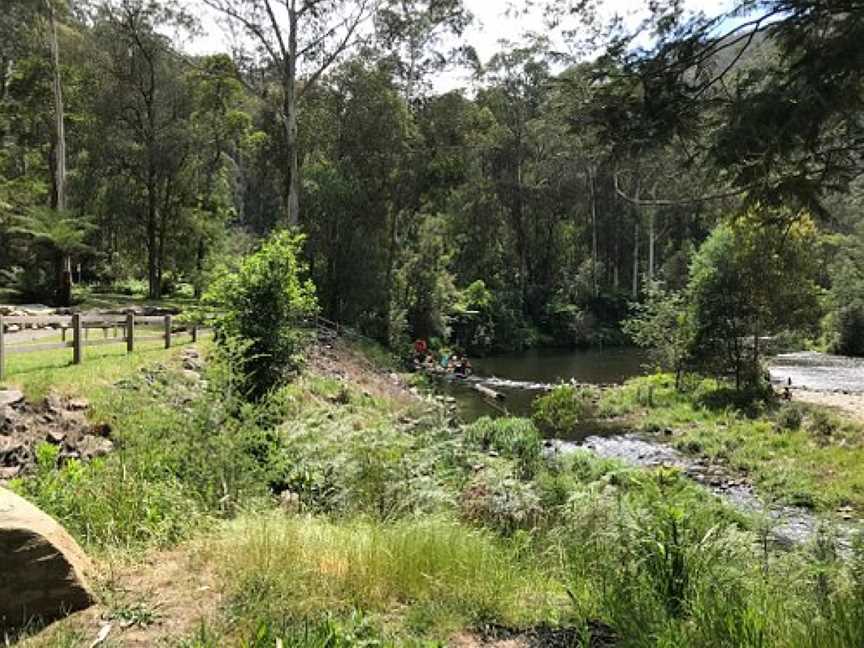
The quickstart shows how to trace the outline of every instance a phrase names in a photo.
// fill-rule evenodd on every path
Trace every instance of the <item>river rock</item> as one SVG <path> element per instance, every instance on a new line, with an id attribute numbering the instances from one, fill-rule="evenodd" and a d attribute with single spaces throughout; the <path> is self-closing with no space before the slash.
<path id="1" fill-rule="evenodd" d="M 0 390 L 0 409 L 9 406 L 13 406 L 21 403 L 24 399 L 23 393 L 17 390 Z"/>
<path id="2" fill-rule="evenodd" d="M 20 466 L 15 466 L 11 467 L 0 467 L 0 482 L 1 482 L 13 479 L 19 475 L 20 471 Z"/>
<path id="3" fill-rule="evenodd" d="M 82 398 L 74 398 L 69 400 L 67 404 L 67 409 L 75 411 L 80 411 L 87 410 L 90 406 L 89 400 Z"/>
<path id="4" fill-rule="evenodd" d="M 19 453 L 24 449 L 25 445 L 21 440 L 14 437 L 4 435 L 0 437 L 0 464 L 8 457 Z"/>
<path id="5" fill-rule="evenodd" d="M 302 503 L 299 494 L 290 490 L 286 490 L 279 494 L 279 503 L 281 508 L 285 513 L 292 514 L 299 513 L 302 509 Z"/>
<path id="6" fill-rule="evenodd" d="M 87 459 L 95 458 L 107 455 L 113 450 L 114 446 L 113 442 L 108 439 L 88 434 L 83 437 L 77 444 L 77 450 L 81 457 Z"/>
<path id="7" fill-rule="evenodd" d="M 0 600 L 0 630 L 19 628 L 34 619 L 51 621 L 90 606 L 93 600 L 87 581 L 87 575 L 92 573 L 92 566 L 87 557 L 67 532 L 49 516 L 16 494 L 0 487 Z"/>

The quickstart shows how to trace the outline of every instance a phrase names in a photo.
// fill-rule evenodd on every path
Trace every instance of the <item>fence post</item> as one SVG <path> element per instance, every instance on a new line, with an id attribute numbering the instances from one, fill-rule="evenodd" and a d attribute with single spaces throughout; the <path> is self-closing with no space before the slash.
<path id="1" fill-rule="evenodd" d="M 133 313 L 127 313 L 126 320 L 126 339 L 127 353 L 132 353 L 134 350 L 134 339 L 135 321 Z"/>
<path id="2" fill-rule="evenodd" d="M 193 343 L 197 343 L 198 337 L 198 327 L 197 323 L 193 323 L 191 327 L 191 340 Z"/>
<path id="3" fill-rule="evenodd" d="M 165 333 L 164 335 L 165 339 L 165 348 L 168 349 L 171 347 L 172 321 L 171 315 L 166 315 L 164 319 Z"/>
<path id="4" fill-rule="evenodd" d="M 4 332 L 5 327 L 2 314 L 0 317 L 0 380 L 5 380 L 5 345 Z"/>
<path id="5" fill-rule="evenodd" d="M 82 335 L 81 316 L 79 312 L 72 315 L 73 339 L 73 364 L 81 364 L 83 357 L 83 340 Z"/>

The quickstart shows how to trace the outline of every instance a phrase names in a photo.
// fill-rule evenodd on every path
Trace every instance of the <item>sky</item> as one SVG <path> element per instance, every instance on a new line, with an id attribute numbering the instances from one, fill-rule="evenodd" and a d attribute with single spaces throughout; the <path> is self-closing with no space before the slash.
<path id="1" fill-rule="evenodd" d="M 518 16 L 507 10 L 511 5 L 524 6 L 522 0 L 463 0 L 465 7 L 475 15 L 475 21 L 461 39 L 474 47 L 483 63 L 487 62 L 500 48 L 501 41 L 519 42 L 527 32 L 543 33 L 545 29 L 542 12 L 538 7 L 520 12 Z M 197 11 L 205 33 L 188 44 L 187 49 L 193 54 L 205 54 L 228 50 L 229 37 L 224 33 L 212 11 L 199 4 Z M 627 25 L 637 25 L 647 12 L 648 0 L 602 0 L 602 15 L 607 19 L 617 14 L 623 17 Z M 469 74 L 466 70 L 449 70 L 440 74 L 433 84 L 437 91 L 445 91 L 471 84 Z M 718 14 L 729 6 L 729 0 L 684 0 L 684 5 L 688 10 L 705 12 L 709 16 Z M 188 0 L 193 3 L 201 0 Z"/>

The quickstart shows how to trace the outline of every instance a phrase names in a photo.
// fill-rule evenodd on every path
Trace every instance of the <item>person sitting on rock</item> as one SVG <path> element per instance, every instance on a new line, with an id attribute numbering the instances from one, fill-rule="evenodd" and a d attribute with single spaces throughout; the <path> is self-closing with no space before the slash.
<path id="1" fill-rule="evenodd" d="M 467 378 L 470 374 L 472 369 L 470 363 L 467 358 L 463 356 L 459 356 L 455 362 L 454 371 L 453 369 L 454 375 L 460 378 Z"/>

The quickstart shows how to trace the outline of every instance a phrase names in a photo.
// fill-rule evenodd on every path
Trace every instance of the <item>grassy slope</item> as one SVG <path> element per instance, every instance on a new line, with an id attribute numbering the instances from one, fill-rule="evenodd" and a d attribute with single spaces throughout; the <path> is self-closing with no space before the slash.
<path id="1" fill-rule="evenodd" d="M 61 519 L 106 567 L 100 614 L 133 623 L 131 630 L 115 632 L 108 645 L 121 645 L 135 637 L 141 645 L 273 647 L 279 639 L 283 646 L 440 645 L 459 631 L 495 624 L 525 627 L 548 623 L 587 629 L 594 619 L 613 627 L 623 646 L 845 646 L 864 630 L 857 578 L 823 552 L 764 553 L 747 523 L 672 472 L 632 470 L 582 454 L 563 460 L 544 460 L 531 427 L 523 422 L 481 423 L 462 436 L 434 406 L 393 397 L 383 376 L 364 375 L 361 387 L 349 353 L 338 361 L 352 381 L 343 383 L 325 369 L 313 369 L 280 393 L 264 409 L 223 417 L 225 394 L 205 393 L 200 409 L 184 400 L 181 375 L 171 369 L 170 353 L 156 352 L 151 359 L 169 365 L 163 372 L 141 375 L 136 357 L 119 370 L 106 360 L 106 370 L 133 377 L 134 388 L 113 389 L 108 381 L 85 376 L 86 366 L 58 370 L 53 379 L 70 389 L 85 388 L 97 412 L 112 419 L 121 450 L 103 462 L 57 472 L 47 465 L 24 491 Z M 68 620 L 34 639 L 31 646 L 84 646 L 92 640 L 93 614 Z M 605 411 L 634 411 L 642 399 L 636 384 L 604 402 Z M 300 511 L 278 512 L 266 484 L 297 492 Z M 166 554 L 183 556 L 176 571 L 148 581 L 153 593 L 139 580 L 166 561 Z M 703 413 L 655 407 L 662 392 L 655 389 L 655 406 L 646 414 L 709 421 Z M 197 581 L 180 591 L 183 573 L 206 575 L 204 587 Z M 194 614 L 172 600 L 210 604 Z M 133 565 L 143 555 L 147 566 Z"/>
<path id="2" fill-rule="evenodd" d="M 97 402 L 106 397 L 111 385 L 118 379 L 154 362 L 163 361 L 177 355 L 184 343 L 166 351 L 162 341 L 136 342 L 136 351 L 127 355 L 124 343 L 84 348 L 84 362 L 80 365 L 72 365 L 72 349 L 60 349 L 51 351 L 11 354 L 8 359 L 6 380 L 1 385 L 21 389 L 30 400 L 39 400 L 51 389 L 67 394 L 86 395 Z M 47 344 L 61 341 L 59 335 L 39 339 L 33 344 Z"/>
<path id="3" fill-rule="evenodd" d="M 766 409 L 749 416 L 733 408 L 714 404 L 710 384 L 692 394 L 676 394 L 669 376 L 656 376 L 632 381 L 622 389 L 607 393 L 601 407 L 606 414 L 630 417 L 638 429 L 648 432 L 670 429 L 674 431 L 672 441 L 679 450 L 698 456 L 706 456 L 748 476 L 762 492 L 782 502 L 807 506 L 819 511 L 829 511 L 845 505 L 852 505 L 860 514 L 864 513 L 864 429 L 857 423 L 826 412 L 824 408 L 795 404 Z M 665 434 L 658 439 L 669 440 Z"/>

